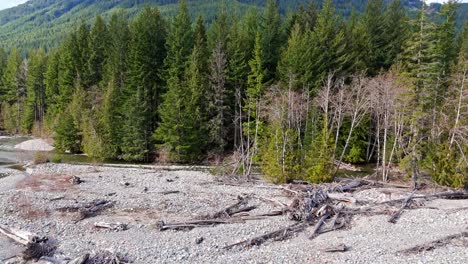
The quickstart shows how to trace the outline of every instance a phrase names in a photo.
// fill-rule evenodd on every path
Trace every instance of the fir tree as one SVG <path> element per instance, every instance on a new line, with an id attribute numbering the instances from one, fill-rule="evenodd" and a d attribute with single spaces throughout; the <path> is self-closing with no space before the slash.
<path id="1" fill-rule="evenodd" d="M 87 64 L 89 76 L 89 85 L 98 85 L 101 81 L 103 77 L 104 66 L 106 63 L 107 58 L 106 55 L 106 50 L 108 49 L 109 41 L 107 26 L 101 16 L 97 16 L 95 20 L 94 24 L 91 30 L 89 40 L 89 48 L 90 52 L 89 57 Z"/>
<path id="2" fill-rule="evenodd" d="M 391 65 L 395 64 L 398 55 L 402 52 L 403 46 L 407 39 L 410 32 L 409 31 L 408 17 L 407 17 L 405 9 L 400 0 L 394 0 L 386 9 L 384 15 L 384 31 L 385 45 L 384 52 L 385 56 L 384 67 L 386 69 L 390 68 Z"/>
<path id="3" fill-rule="evenodd" d="M 188 66 L 185 73 L 184 79 L 178 80 L 179 86 L 170 86 L 165 98 L 164 104 L 161 107 L 161 113 L 162 121 L 155 134 L 156 138 L 162 141 L 164 146 L 169 153 L 171 160 L 182 162 L 193 162 L 201 159 L 201 155 L 206 143 L 206 136 L 205 128 L 202 123 L 204 115 L 202 111 L 202 97 L 205 93 L 207 82 L 207 45 L 206 32 L 203 20 L 199 17 L 197 21 L 194 36 L 195 44 L 191 54 L 188 60 Z M 169 82 L 175 81 L 170 78 Z"/>
<path id="4" fill-rule="evenodd" d="M 126 123 L 124 127 L 123 134 L 122 150 L 126 159 L 131 160 L 148 160 L 148 155 L 152 147 L 151 135 L 156 127 L 158 118 L 156 110 L 160 103 L 160 99 L 162 91 L 162 82 L 161 78 L 163 66 L 163 62 L 166 55 L 165 41 L 166 37 L 166 33 L 165 23 L 157 9 L 152 9 L 147 7 L 133 23 L 132 28 L 133 38 L 132 36 L 130 55 L 128 59 L 128 70 L 125 94 L 127 99 L 126 106 L 127 112 L 125 118 Z M 142 146 L 134 146 L 143 142 Z M 155 35 L 153 32 L 159 32 Z"/>
<path id="5" fill-rule="evenodd" d="M 340 21 L 340 19 L 335 13 L 335 9 L 331 0 L 326 0 L 322 9 L 317 19 L 317 22 L 312 35 L 312 40 L 310 44 L 313 48 L 307 60 L 309 64 L 307 67 L 311 76 L 312 89 L 321 86 L 323 80 L 330 72 L 334 72 L 336 76 L 340 76 L 346 73 L 350 58 L 349 54 L 347 54 L 347 45 L 345 37 L 345 33 Z"/>
<path id="6" fill-rule="evenodd" d="M 369 0 L 367 4 L 364 16 L 364 22 L 366 30 L 368 40 L 367 47 L 367 66 L 369 74 L 375 75 L 383 68 L 385 60 L 385 52 L 384 48 L 386 43 L 384 28 L 384 17 L 383 13 L 384 11 L 383 0 Z"/>
<path id="7" fill-rule="evenodd" d="M 45 111 L 45 95 L 46 97 L 45 80 L 44 80 L 46 69 L 46 57 L 45 53 L 41 50 L 37 50 L 29 55 L 29 63 L 27 79 L 27 104 L 26 115 L 24 123 L 24 130 L 30 132 L 32 129 L 35 123 L 42 125 L 44 117 Z"/>
<path id="8" fill-rule="evenodd" d="M 262 59 L 264 66 L 266 70 L 264 78 L 266 82 L 271 81 L 274 77 L 275 72 L 276 74 L 276 69 L 279 58 L 279 56 L 283 34 L 281 31 L 281 19 L 276 1 L 272 0 L 268 0 L 267 3 L 266 8 L 262 17 L 259 28 L 260 35 L 262 48 Z"/>

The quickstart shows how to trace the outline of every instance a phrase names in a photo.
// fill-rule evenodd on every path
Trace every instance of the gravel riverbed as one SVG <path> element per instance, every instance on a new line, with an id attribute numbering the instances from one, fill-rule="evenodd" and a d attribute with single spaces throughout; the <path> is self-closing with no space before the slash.
<path id="1" fill-rule="evenodd" d="M 0 181 L 0 224 L 18 228 L 56 239 L 59 243 L 58 251 L 69 257 L 76 257 L 93 250 L 106 249 L 123 254 L 133 263 L 149 264 L 156 263 L 468 263 L 467 238 L 428 251 L 416 254 L 403 254 L 398 251 L 453 234 L 460 233 L 468 228 L 468 213 L 466 200 L 436 200 L 426 203 L 426 207 L 405 211 L 396 224 L 388 223 L 386 215 L 354 217 L 350 229 L 325 233 L 312 240 L 307 239 L 312 227 L 285 242 L 270 242 L 250 248 L 223 249 L 224 246 L 267 233 L 292 224 L 286 215 L 238 223 L 199 228 L 188 231 L 158 231 L 158 222 L 162 220 L 169 222 L 189 220 L 218 211 L 236 202 L 239 195 L 253 195 L 286 203 L 291 201 L 279 188 L 262 181 L 254 183 L 227 184 L 206 172 L 181 168 L 169 170 L 158 167 L 134 168 L 59 164 L 44 164 L 28 168 L 28 175 L 5 169 L 0 169 L 4 176 Z M 74 205 L 78 202 L 89 202 L 96 199 L 105 199 L 115 202 L 114 206 L 101 214 L 75 223 L 73 213 L 57 212 L 57 208 Z M 409 193 L 403 192 L 391 197 L 377 189 L 355 192 L 354 197 L 377 201 L 406 197 Z M 20 252 L 21 248 L 0 235 L 0 264 Z M 94 228 L 93 224 L 100 221 L 127 223 L 128 230 L 117 232 Z M 275 209 L 272 204 L 253 198 L 251 204 L 257 206 L 251 215 L 269 212 Z M 322 250 L 343 243 L 350 249 L 346 252 L 328 253 Z M 79 185 L 72 185 L 69 180 L 74 175 L 85 181 Z"/>

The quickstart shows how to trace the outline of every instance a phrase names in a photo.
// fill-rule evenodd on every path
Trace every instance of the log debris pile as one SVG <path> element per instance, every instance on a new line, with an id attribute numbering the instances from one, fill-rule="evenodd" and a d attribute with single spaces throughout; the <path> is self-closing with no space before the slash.
<path id="1" fill-rule="evenodd" d="M 270 216 L 287 215 L 292 224 L 266 234 L 225 246 L 225 250 L 235 247 L 248 247 L 262 244 L 267 241 L 280 241 L 288 239 L 300 232 L 308 232 L 309 239 L 313 239 L 321 234 L 349 227 L 352 217 L 358 215 L 388 215 L 388 222 L 396 223 L 405 210 L 423 207 L 422 201 L 438 198 L 449 199 L 468 199 L 468 192 L 463 191 L 453 192 L 445 192 L 426 195 L 412 192 L 404 199 L 396 199 L 378 203 L 358 200 L 347 193 L 379 187 L 406 188 L 410 190 L 409 186 L 395 185 L 368 180 L 349 180 L 334 183 L 317 185 L 304 183 L 295 184 L 279 187 L 286 195 L 293 199 L 289 206 L 273 199 L 251 196 L 238 197 L 238 202 L 224 209 L 209 215 L 204 218 L 172 223 L 160 221 L 159 226 L 159 231 L 172 230 L 183 230 L 225 224 L 241 223 L 251 220 L 260 220 Z M 262 214 L 253 215 L 249 213 L 257 207 L 248 203 L 255 198 L 263 202 L 267 202 L 281 209 Z M 341 245 L 335 249 L 325 250 L 328 252 L 349 250 L 346 246 Z"/>
<path id="2" fill-rule="evenodd" d="M 5 263 L 30 263 L 53 264 L 119 264 L 128 263 L 127 259 L 121 255 L 108 251 L 99 251 L 92 254 L 87 253 L 79 257 L 72 259 L 59 256 L 55 256 L 57 251 L 58 243 L 54 240 L 47 237 L 42 237 L 27 231 L 11 228 L 0 224 L 0 233 L 16 242 L 25 248 L 20 256 L 14 256 Z"/>
<path id="3" fill-rule="evenodd" d="M 93 217 L 101 213 L 102 211 L 111 207 L 114 205 L 114 202 L 109 201 L 105 200 L 94 200 L 94 201 L 86 203 L 77 204 L 75 205 L 58 208 L 56 210 L 60 212 L 67 213 L 76 213 L 76 221 L 75 223 L 85 219 L 88 218 Z"/>

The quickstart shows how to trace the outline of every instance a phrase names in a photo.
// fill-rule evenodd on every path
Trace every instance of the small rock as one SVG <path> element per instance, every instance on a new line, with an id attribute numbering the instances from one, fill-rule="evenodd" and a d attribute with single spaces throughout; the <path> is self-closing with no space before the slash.
<path id="1" fill-rule="evenodd" d="M 198 238 L 197 238 L 195 242 L 196 244 L 200 244 L 204 241 L 204 237 L 200 237 Z"/>

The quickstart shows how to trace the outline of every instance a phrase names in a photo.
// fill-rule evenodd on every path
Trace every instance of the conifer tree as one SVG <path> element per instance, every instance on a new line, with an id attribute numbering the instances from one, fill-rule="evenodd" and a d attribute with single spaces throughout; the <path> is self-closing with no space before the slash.
<path id="1" fill-rule="evenodd" d="M 147 7 L 134 22 L 132 26 L 132 37 L 130 54 L 128 60 L 128 70 L 125 94 L 126 101 L 125 105 L 127 110 L 125 121 L 123 136 L 122 149 L 125 159 L 139 161 L 148 160 L 148 155 L 152 147 L 151 135 L 156 127 L 158 118 L 156 110 L 160 103 L 160 99 L 163 87 L 161 78 L 163 66 L 163 62 L 166 55 L 165 41 L 166 39 L 166 33 L 165 23 L 158 10 Z M 155 35 L 153 32 L 159 32 Z"/>
<path id="2" fill-rule="evenodd" d="M 398 55 L 402 52 L 403 46 L 407 39 L 410 32 L 409 31 L 408 16 L 407 18 L 406 12 L 403 5 L 400 0 L 393 0 L 390 5 L 388 5 L 383 16 L 384 24 L 384 38 L 385 42 L 384 55 L 385 59 L 383 67 L 386 69 L 390 68 L 391 65 L 395 64 Z"/>
<path id="3" fill-rule="evenodd" d="M 259 140 L 262 129 L 262 123 L 260 119 L 260 101 L 262 93 L 265 87 L 265 81 L 264 81 L 266 70 L 263 65 L 262 59 L 263 55 L 260 33 L 257 33 L 255 42 L 253 58 L 249 61 L 250 71 L 247 82 L 246 95 L 244 102 L 244 111 L 247 116 L 245 121 L 243 124 L 243 131 L 246 138 L 245 141 L 245 151 L 243 161 L 244 174 L 248 176 L 252 172 L 252 168 L 254 160 L 257 157 L 259 148 Z"/>
<path id="4" fill-rule="evenodd" d="M 71 51 L 72 57 L 75 63 L 75 67 L 76 81 L 86 89 L 90 88 L 91 78 L 91 73 L 88 67 L 88 60 L 90 56 L 91 52 L 90 47 L 90 31 L 89 27 L 83 19 L 81 24 L 76 31 L 75 37 L 75 41 L 73 43 L 69 43 L 73 46 Z"/>
<path id="5" fill-rule="evenodd" d="M 27 79 L 27 104 L 26 115 L 24 123 L 24 130 L 30 132 L 32 129 L 34 124 L 42 125 L 44 119 L 45 109 L 45 96 L 46 98 L 45 80 L 44 80 L 46 69 L 46 55 L 42 50 L 38 50 L 29 54 L 29 63 Z M 42 127 L 38 127 L 39 130 Z"/>
<path id="6" fill-rule="evenodd" d="M 90 51 L 89 58 L 87 64 L 89 76 L 89 86 L 98 85 L 102 81 L 104 68 L 107 59 L 106 52 L 108 48 L 109 42 L 108 30 L 106 25 L 102 17 L 98 15 L 95 20 L 94 24 L 91 30 L 89 40 Z"/>
<path id="7" fill-rule="evenodd" d="M 243 138 L 242 134 L 243 108 L 243 102 L 245 95 L 245 89 L 248 73 L 248 62 L 249 52 L 246 47 L 248 43 L 246 40 L 245 33 L 242 31 L 241 24 L 235 19 L 230 30 L 229 35 L 230 40 L 228 43 L 227 55 L 228 53 L 228 64 L 227 85 L 229 88 L 229 93 L 228 95 L 231 102 L 231 113 L 233 113 L 234 129 L 233 134 L 233 144 L 236 149 L 240 147 Z"/>
<path id="8" fill-rule="evenodd" d="M 8 58 L 6 62 L 6 66 L 3 72 L 2 80 L 2 84 L 0 96 L 1 101 L 10 103 L 11 104 L 18 100 L 18 93 L 20 89 L 18 79 L 19 81 L 19 73 L 22 60 L 19 51 L 16 49 L 12 49 Z"/>
<path id="9" fill-rule="evenodd" d="M 367 47 L 367 66 L 369 74 L 376 75 L 381 69 L 384 65 L 383 64 L 385 61 L 385 52 L 384 48 L 386 43 L 384 28 L 384 17 L 383 13 L 384 11 L 383 0 L 369 0 L 367 4 L 364 16 L 364 22 L 367 36 L 368 40 Z"/>
<path id="10" fill-rule="evenodd" d="M 310 44 L 313 48 L 307 60 L 311 63 L 307 67 L 312 77 L 311 82 L 314 88 L 321 86 L 322 82 L 329 73 L 330 72 L 334 72 L 336 76 L 340 76 L 346 73 L 350 58 L 350 56 L 347 52 L 347 46 L 344 29 L 341 25 L 340 19 L 335 13 L 335 9 L 331 0 L 326 0 L 322 9 L 317 19 L 317 22 L 312 35 L 312 40 Z"/>
<path id="11" fill-rule="evenodd" d="M 294 26 L 288 41 L 288 43 L 281 56 L 278 68 L 279 73 L 282 81 L 288 84 L 292 90 L 297 90 L 305 88 L 308 90 L 308 80 L 307 57 L 307 53 L 310 52 L 309 48 L 308 37 L 310 34 L 310 29 L 301 30 L 300 24 L 296 23 Z"/>
<path id="12" fill-rule="evenodd" d="M 182 0 L 179 5 L 179 9 L 178 13 L 174 19 L 168 35 L 166 44 L 168 51 L 166 59 L 164 62 L 166 73 L 167 93 L 163 96 L 164 100 L 159 108 L 159 112 L 161 120 L 159 126 L 155 132 L 154 137 L 169 155 L 171 160 L 179 160 L 190 159 L 186 155 L 190 151 L 188 146 L 182 146 L 183 136 L 181 131 L 183 129 L 181 124 L 183 117 L 186 113 L 184 108 L 184 104 L 188 104 L 187 97 L 192 96 L 188 93 L 185 81 L 185 75 L 187 72 L 187 64 L 193 47 L 194 35 L 191 26 L 186 2 Z"/>
<path id="13" fill-rule="evenodd" d="M 180 80 L 180 86 L 176 87 L 170 87 L 165 97 L 165 101 L 161 108 L 162 123 L 156 131 L 156 137 L 162 141 L 164 146 L 170 155 L 170 159 L 181 162 L 193 162 L 201 159 L 203 151 L 206 145 L 206 128 L 202 122 L 204 121 L 205 113 L 202 108 L 203 100 L 203 96 L 206 95 L 207 75 L 207 43 L 206 32 L 203 20 L 199 17 L 197 20 L 194 35 L 194 47 L 190 56 L 187 62 L 188 66 L 185 71 L 184 79 Z"/>
<path id="14" fill-rule="evenodd" d="M 276 1 L 272 0 L 268 0 L 267 3 L 266 8 L 260 22 L 259 29 L 261 41 L 262 55 L 262 59 L 264 66 L 266 70 L 264 78 L 266 82 L 272 81 L 275 76 L 277 64 L 279 59 L 279 55 L 283 36 L 283 32 L 281 32 L 281 19 Z"/>
<path id="15" fill-rule="evenodd" d="M 437 28 L 437 36 L 438 40 L 435 48 L 441 63 L 441 73 L 440 78 L 444 83 L 445 89 L 449 85 L 447 84 L 450 73 L 451 68 L 455 62 L 457 56 L 456 31 L 456 19 L 458 4 L 455 0 L 451 0 L 446 3 L 442 5 L 440 15 L 442 22 Z"/>

